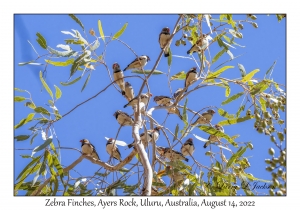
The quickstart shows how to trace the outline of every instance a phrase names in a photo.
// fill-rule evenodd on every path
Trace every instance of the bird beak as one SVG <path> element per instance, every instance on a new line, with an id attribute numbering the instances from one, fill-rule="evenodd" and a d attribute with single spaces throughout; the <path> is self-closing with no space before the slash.
<path id="1" fill-rule="evenodd" d="M 83 142 L 83 140 L 80 140 L 80 142 Z"/>

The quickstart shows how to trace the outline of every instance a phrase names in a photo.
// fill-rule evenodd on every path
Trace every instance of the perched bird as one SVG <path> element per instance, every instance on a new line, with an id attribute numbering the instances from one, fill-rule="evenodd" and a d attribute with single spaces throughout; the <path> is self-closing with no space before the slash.
<path id="1" fill-rule="evenodd" d="M 206 142 L 203 147 L 205 148 L 210 144 L 214 142 L 220 141 L 218 140 L 221 138 L 214 135 L 210 135 L 208 139 L 209 141 Z M 214 126 L 215 129 L 223 133 L 224 133 L 224 128 L 221 126 L 217 124 Z"/>
<path id="2" fill-rule="evenodd" d="M 140 95 L 141 99 L 140 101 L 145 104 L 145 106 L 148 104 L 149 100 L 149 98 L 153 95 L 150 93 L 144 93 Z M 137 105 L 138 101 L 138 96 L 136 96 L 125 105 L 124 106 L 125 109 L 127 106 L 132 106 Z"/>
<path id="3" fill-rule="evenodd" d="M 113 72 L 114 79 L 116 82 L 116 83 L 120 88 L 122 92 L 122 95 L 125 95 L 125 87 L 124 76 L 122 70 L 121 70 L 119 65 L 118 63 L 114 63 L 113 65 L 113 69 L 114 73 Z"/>
<path id="4" fill-rule="evenodd" d="M 179 109 L 177 107 L 174 107 L 166 109 L 168 110 L 168 113 L 172 114 L 176 114 L 182 121 L 183 119 L 183 118 L 181 114 L 180 113 Z M 171 101 L 167 103 L 166 106 L 172 106 L 173 104 L 173 102 Z"/>
<path id="5" fill-rule="evenodd" d="M 145 148 L 148 146 L 148 141 L 149 143 L 152 139 L 156 142 L 158 140 L 160 133 L 160 131 L 158 131 L 162 128 L 156 127 L 152 130 L 148 130 L 147 133 L 148 134 L 146 137 L 145 133 L 140 134 L 140 138 Z M 128 149 L 129 148 L 133 147 L 135 142 L 133 141 L 132 143 L 128 145 Z"/>
<path id="6" fill-rule="evenodd" d="M 145 55 L 143 55 L 137 58 L 129 64 L 128 65 L 123 71 L 126 71 L 128 69 L 140 69 L 140 70 L 146 65 L 149 60 L 150 62 L 150 60 L 149 56 Z"/>
<path id="7" fill-rule="evenodd" d="M 212 118 L 215 113 L 215 111 L 210 109 L 208 110 L 206 110 L 208 111 L 201 114 L 202 116 L 203 117 L 198 117 L 196 121 L 190 125 L 195 126 L 198 124 L 207 124 L 211 122 Z"/>
<path id="8" fill-rule="evenodd" d="M 195 149 L 194 142 L 193 144 L 193 140 L 194 139 L 190 138 L 189 139 L 188 138 L 182 146 L 181 149 L 181 153 L 185 156 L 192 155 L 194 153 Z"/>
<path id="9" fill-rule="evenodd" d="M 111 137 L 107 142 L 106 145 L 106 150 L 109 155 L 118 160 L 121 162 L 122 161 L 121 159 L 121 155 L 119 150 L 115 142 Z"/>
<path id="10" fill-rule="evenodd" d="M 168 43 L 169 40 L 171 35 L 170 34 L 170 29 L 167 27 L 165 27 L 165 29 L 164 27 L 159 35 L 159 43 L 162 50 L 165 46 L 164 52 L 164 56 L 167 57 L 169 56 L 169 49 L 171 42 L 171 41 Z"/>
<path id="11" fill-rule="evenodd" d="M 81 149 L 82 149 L 82 153 L 85 155 L 91 156 L 95 159 L 100 160 L 99 156 L 98 155 L 94 146 L 95 145 L 93 145 L 89 142 L 90 141 L 86 139 L 83 139 L 79 141 L 82 142 Z"/>
<path id="12" fill-rule="evenodd" d="M 182 181 L 184 180 L 185 175 L 178 170 L 179 169 L 174 168 L 171 166 L 167 166 L 165 170 L 166 174 L 175 182 Z"/>
<path id="13" fill-rule="evenodd" d="M 125 82 L 125 95 L 128 101 L 132 100 L 134 97 L 134 92 L 133 88 L 129 82 Z"/>
<path id="14" fill-rule="evenodd" d="M 209 43 L 208 40 L 208 36 L 206 34 L 202 34 L 195 44 L 187 51 L 187 55 L 188 54 L 196 52 L 201 52 L 201 51 L 206 49 L 207 48 Z"/>
<path id="15" fill-rule="evenodd" d="M 183 89 L 184 88 L 178 88 L 174 94 L 173 95 L 175 101 L 179 95 L 180 93 L 181 95 L 181 93 Z"/>
<path id="16" fill-rule="evenodd" d="M 187 71 L 185 82 L 185 86 L 183 87 L 187 87 L 189 86 L 194 82 L 196 81 L 198 77 L 197 75 L 197 71 L 196 67 L 191 68 L 188 72 Z M 187 92 L 187 88 L 186 91 L 184 92 Z"/>
<path id="17" fill-rule="evenodd" d="M 159 105 L 165 106 L 163 105 L 165 105 L 171 101 L 171 98 L 167 96 L 155 96 L 153 100 Z"/>
<path id="18" fill-rule="evenodd" d="M 177 151 L 172 149 L 172 150 L 168 147 L 164 148 L 163 149 L 163 154 L 162 156 L 172 161 L 181 160 L 185 160 L 187 163 L 189 159 L 184 157 L 185 156 L 181 153 Z"/>
<path id="19" fill-rule="evenodd" d="M 119 124 L 123 126 L 133 126 L 134 122 L 134 119 L 131 117 L 126 113 L 120 110 L 119 110 L 115 112 L 113 116 L 115 116 Z"/>

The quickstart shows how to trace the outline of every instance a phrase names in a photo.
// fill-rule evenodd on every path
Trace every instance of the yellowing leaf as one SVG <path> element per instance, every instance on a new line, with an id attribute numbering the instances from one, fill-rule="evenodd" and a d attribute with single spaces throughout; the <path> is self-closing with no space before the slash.
<path id="1" fill-rule="evenodd" d="M 116 33 L 114 35 L 112 39 L 113 40 L 118 38 L 122 35 L 126 28 L 128 24 L 129 23 L 125 23 L 121 29 Z"/>
<path id="2" fill-rule="evenodd" d="M 252 71 L 246 75 L 245 75 L 241 81 L 243 82 L 247 82 L 247 81 L 251 80 L 252 77 L 258 72 L 259 72 L 259 69 L 256 69 Z"/>
<path id="3" fill-rule="evenodd" d="M 44 87 L 51 97 L 53 98 L 53 94 L 51 90 L 45 81 L 42 76 L 42 73 L 41 70 L 39 76 L 42 83 Z"/>
<path id="4" fill-rule="evenodd" d="M 105 38 L 103 30 L 102 25 L 100 20 L 98 20 L 98 27 L 100 35 L 104 42 L 105 42 Z"/>
<path id="5" fill-rule="evenodd" d="M 170 80 L 172 81 L 173 80 L 185 80 L 186 76 L 186 73 L 183 71 L 180 72 L 172 76 Z"/>

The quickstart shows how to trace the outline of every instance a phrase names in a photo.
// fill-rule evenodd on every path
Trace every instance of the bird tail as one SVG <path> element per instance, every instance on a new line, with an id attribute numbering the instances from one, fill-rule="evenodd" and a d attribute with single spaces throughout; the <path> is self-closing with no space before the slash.
<path id="1" fill-rule="evenodd" d="M 185 158 L 185 161 L 188 162 L 190 160 L 187 158 Z"/>
<path id="2" fill-rule="evenodd" d="M 181 114 L 179 113 L 178 112 L 178 116 L 182 121 L 183 119 L 183 118 Z"/>
<path id="3" fill-rule="evenodd" d="M 190 54 L 190 50 L 189 51 L 188 49 L 187 54 Z"/>
<path id="4" fill-rule="evenodd" d="M 129 143 L 128 148 L 132 148 L 133 147 L 133 143 L 131 144 L 130 145 Z"/>
<path id="5" fill-rule="evenodd" d="M 128 67 L 127 65 L 127 67 L 122 71 L 126 71 Z"/>
<path id="6" fill-rule="evenodd" d="M 129 105 L 127 104 L 122 107 L 125 108 Z"/>
<path id="7" fill-rule="evenodd" d="M 122 91 L 122 95 L 125 95 L 125 91 L 123 89 Z"/>
<path id="8" fill-rule="evenodd" d="M 206 148 L 207 148 L 207 146 L 211 143 L 207 142 L 206 142 L 203 147 Z"/>
<path id="9" fill-rule="evenodd" d="M 196 126 L 197 124 L 197 119 L 195 122 L 190 125 L 192 126 Z"/>

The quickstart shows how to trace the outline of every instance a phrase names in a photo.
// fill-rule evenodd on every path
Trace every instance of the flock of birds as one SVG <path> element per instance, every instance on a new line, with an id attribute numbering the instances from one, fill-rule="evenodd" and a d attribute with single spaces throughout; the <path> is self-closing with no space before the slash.
<path id="1" fill-rule="evenodd" d="M 138 103 L 138 96 L 134 97 L 134 91 L 130 83 L 125 81 L 123 71 L 130 69 L 142 69 L 150 59 L 148 55 L 142 55 L 133 61 L 122 71 L 118 63 L 114 63 L 112 67 L 115 83 L 120 87 L 122 95 L 129 101 L 124 107 L 125 108 L 129 106 L 136 106 Z M 187 156 L 192 156 L 195 150 L 193 139 L 189 138 L 182 145 L 180 152 L 168 147 L 157 146 L 156 149 L 160 156 L 172 160 L 181 160 L 188 161 Z M 169 57 L 169 49 L 171 41 L 171 36 L 169 28 L 165 27 L 162 30 L 159 36 L 159 42 L 160 46 L 164 51 L 164 56 Z M 147 134 L 143 133 L 140 136 L 141 141 L 145 148 L 147 147 L 149 142 L 158 140 L 160 133 L 160 127 L 156 127 L 152 130 L 148 130 Z M 134 120 L 130 115 L 125 112 L 119 110 L 114 113 L 115 118 L 121 126 L 134 126 Z M 121 154 L 114 139 L 109 138 L 106 145 L 106 150 L 109 155 L 121 162 Z M 81 141 L 82 154 L 89 155 L 96 159 L 100 159 L 94 146 L 86 139 L 82 139 Z M 205 50 L 209 44 L 204 33 L 199 39 L 187 52 L 188 54 Z M 210 109 L 203 113 L 197 119 L 191 126 L 195 126 L 199 124 L 209 124 L 212 120 L 215 110 Z M 197 80 L 198 77 L 197 68 L 193 67 L 187 72 L 184 87 L 187 92 L 187 87 Z M 173 106 L 172 97 L 160 95 L 162 96 L 155 96 L 154 101 L 160 106 Z M 142 93 L 140 96 L 140 103 L 143 103 L 145 108 L 153 94 L 149 93 Z M 178 108 L 176 106 L 171 108 L 167 108 L 168 113 L 177 115 L 182 121 L 182 117 Z M 204 145 L 204 149 L 211 143 L 220 141 L 218 136 L 210 135 L 207 142 Z M 175 101 L 177 97 L 182 94 L 183 88 L 180 88 L 174 93 L 173 98 Z M 214 128 L 219 131 L 224 132 L 223 126 L 215 125 Z M 134 146 L 134 140 L 131 144 L 127 145 L 129 149 Z"/>

